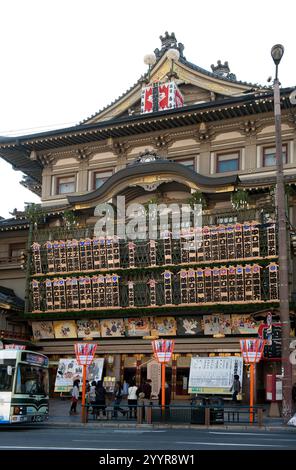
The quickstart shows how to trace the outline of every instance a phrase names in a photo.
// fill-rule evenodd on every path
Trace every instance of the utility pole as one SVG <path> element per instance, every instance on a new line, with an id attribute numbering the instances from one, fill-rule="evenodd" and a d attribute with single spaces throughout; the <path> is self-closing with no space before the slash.
<path id="1" fill-rule="evenodd" d="M 271 51 L 272 57 L 276 66 L 276 75 L 273 83 L 274 87 L 274 106 L 275 128 L 276 152 L 276 201 L 277 213 L 278 235 L 279 275 L 280 318 L 282 330 L 282 367 L 283 371 L 282 392 L 282 416 L 287 422 L 292 414 L 292 375 L 291 365 L 289 359 L 290 330 L 289 299 L 288 272 L 289 272 L 288 253 L 287 221 L 286 212 L 285 190 L 283 168 L 282 147 L 281 124 L 280 83 L 278 77 L 278 66 L 285 50 L 282 45 L 274 45 Z"/>

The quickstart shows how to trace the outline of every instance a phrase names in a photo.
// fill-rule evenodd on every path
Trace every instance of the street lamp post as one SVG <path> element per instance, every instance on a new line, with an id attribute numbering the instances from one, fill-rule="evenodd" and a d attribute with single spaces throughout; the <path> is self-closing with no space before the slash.
<path id="1" fill-rule="evenodd" d="M 278 234 L 279 275 L 279 288 L 280 314 L 282 329 L 282 366 L 283 370 L 282 393 L 282 415 L 285 420 L 290 419 L 292 412 L 292 399 L 291 392 L 292 388 L 291 365 L 289 361 L 290 324 L 289 309 L 288 264 L 288 254 L 287 245 L 288 241 L 287 234 L 287 227 L 285 201 L 285 193 L 282 152 L 281 123 L 280 83 L 278 77 L 278 67 L 284 52 L 284 46 L 277 44 L 271 48 L 271 54 L 276 67 L 276 73 L 274 81 L 274 105 L 275 127 L 276 153 L 276 198 L 277 212 Z"/>

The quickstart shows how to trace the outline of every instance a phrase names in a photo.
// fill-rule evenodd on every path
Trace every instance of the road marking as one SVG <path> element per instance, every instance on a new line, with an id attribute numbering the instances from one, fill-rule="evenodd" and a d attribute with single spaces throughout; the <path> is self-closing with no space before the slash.
<path id="1" fill-rule="evenodd" d="M 265 436 L 268 434 L 266 433 L 259 433 L 245 432 L 247 433 L 239 432 L 216 432 L 210 431 L 209 434 L 227 435 L 245 435 L 256 436 Z"/>
<path id="2" fill-rule="evenodd" d="M 133 433 L 137 434 L 148 433 L 161 433 L 168 432 L 165 430 L 142 430 L 140 431 L 136 429 L 137 430 L 127 430 L 123 429 L 121 430 L 115 430 L 112 432 L 117 433 Z"/>
<path id="3" fill-rule="evenodd" d="M 286 439 L 281 437 L 285 435 L 283 434 L 271 434 L 271 437 L 268 437 L 268 434 L 252 433 L 232 433 L 214 432 L 209 432 L 209 434 L 229 435 L 241 435 L 249 437 L 256 436 L 264 436 L 264 438 L 260 440 L 272 440 L 272 441 L 276 438 L 278 442 L 296 442 L 296 440 L 294 439 Z"/>
<path id="4" fill-rule="evenodd" d="M 191 444 L 200 445 L 220 446 L 235 446 L 254 447 L 285 447 L 287 446 L 275 445 L 277 444 L 272 445 L 264 444 L 250 444 L 240 443 L 242 444 L 236 443 L 238 444 L 232 443 L 222 443 L 211 442 L 213 443 L 205 442 L 193 442 L 179 441 L 174 443 L 179 444 L 188 444 L 193 445 Z"/>

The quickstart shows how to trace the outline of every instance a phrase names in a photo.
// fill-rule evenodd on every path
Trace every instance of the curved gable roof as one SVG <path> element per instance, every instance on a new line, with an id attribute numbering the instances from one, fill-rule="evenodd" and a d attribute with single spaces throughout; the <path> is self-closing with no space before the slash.
<path id="1" fill-rule="evenodd" d="M 220 74 L 215 72 L 211 72 L 186 60 L 183 54 L 184 47 L 180 42 L 177 46 L 176 40 L 170 44 L 164 42 L 161 36 L 162 43 L 164 44 L 161 50 L 155 49 L 157 60 L 151 71 L 151 81 L 159 80 L 158 73 L 159 69 L 166 69 L 168 73 L 171 66 L 171 62 L 166 55 L 167 50 L 171 47 L 178 49 L 180 53 L 180 57 L 174 66 L 178 68 L 183 66 L 194 74 L 219 84 L 220 94 L 224 92 L 226 96 L 238 95 L 252 90 L 263 89 L 260 85 L 237 80 L 234 74 L 229 73 L 225 75 Z M 99 122 L 100 120 L 111 119 L 128 110 L 140 97 L 143 80 L 146 75 L 141 77 L 132 86 L 116 99 L 96 113 L 80 122 L 80 124 L 89 124 Z M 174 33 L 171 34 L 174 38 Z"/>
<path id="2" fill-rule="evenodd" d="M 173 178 L 186 180 L 192 187 L 199 188 L 205 191 L 210 190 L 213 192 L 219 191 L 224 187 L 237 184 L 239 180 L 238 176 L 234 175 L 217 177 L 208 177 L 195 172 L 195 171 L 179 163 L 161 159 L 158 159 L 150 163 L 138 163 L 132 164 L 114 174 L 99 188 L 87 194 L 74 196 L 68 196 L 68 201 L 70 205 L 83 204 L 91 205 L 96 201 L 104 200 L 108 199 L 116 194 L 120 183 L 124 183 L 127 188 L 130 183 L 136 184 L 134 178 L 149 176 L 153 176 Z"/>

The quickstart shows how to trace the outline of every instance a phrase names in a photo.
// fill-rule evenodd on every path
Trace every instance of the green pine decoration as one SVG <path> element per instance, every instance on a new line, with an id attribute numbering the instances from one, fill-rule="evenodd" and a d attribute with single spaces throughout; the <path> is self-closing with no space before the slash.
<path id="1" fill-rule="evenodd" d="M 207 206 L 207 202 L 206 198 L 203 193 L 199 191 L 195 191 L 188 200 L 188 204 L 193 208 L 196 203 L 196 205 L 198 204 L 202 206 L 202 209 L 206 209 Z"/>
<path id="2" fill-rule="evenodd" d="M 241 189 L 237 189 L 239 190 L 234 191 L 231 196 L 231 202 L 234 209 L 239 210 L 244 209 L 248 209 L 249 207 L 249 193 L 245 190 Z"/>

